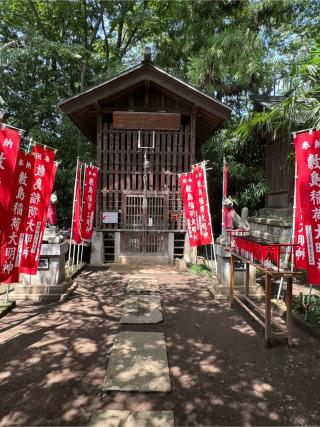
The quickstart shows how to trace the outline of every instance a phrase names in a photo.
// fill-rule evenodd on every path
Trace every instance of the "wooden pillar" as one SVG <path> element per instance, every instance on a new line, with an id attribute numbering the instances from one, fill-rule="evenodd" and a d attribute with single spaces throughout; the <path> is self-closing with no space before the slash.
<path id="1" fill-rule="evenodd" d="M 293 278 L 288 276 L 287 281 L 287 296 L 286 301 L 287 309 L 286 313 L 287 333 L 287 341 L 289 346 L 292 346 L 292 286 Z"/>
<path id="2" fill-rule="evenodd" d="M 268 346 L 271 335 L 271 284 L 272 284 L 271 280 L 271 276 L 267 273 L 265 275 L 265 341 Z"/>

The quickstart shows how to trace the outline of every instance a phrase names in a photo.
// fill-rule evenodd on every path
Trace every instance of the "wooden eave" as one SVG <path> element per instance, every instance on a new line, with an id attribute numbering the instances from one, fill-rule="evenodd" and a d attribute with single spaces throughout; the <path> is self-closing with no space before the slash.
<path id="1" fill-rule="evenodd" d="M 180 79 L 173 76 L 151 63 L 141 63 L 141 64 L 126 71 L 104 82 L 65 100 L 60 103 L 60 108 L 94 143 L 96 138 L 96 123 L 94 119 L 101 104 L 117 97 L 131 88 L 146 80 L 150 81 L 164 89 L 167 93 L 179 99 L 186 104 L 193 106 L 197 112 L 197 116 L 205 118 L 205 121 L 212 126 L 212 132 L 225 120 L 229 117 L 231 110 L 229 106 L 204 93 Z"/>

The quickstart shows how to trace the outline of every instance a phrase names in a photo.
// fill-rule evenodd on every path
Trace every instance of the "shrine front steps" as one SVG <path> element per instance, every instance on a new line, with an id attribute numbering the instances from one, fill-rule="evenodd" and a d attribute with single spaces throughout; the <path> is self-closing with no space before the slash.
<path id="1" fill-rule="evenodd" d="M 117 262 L 122 265 L 138 265 L 142 266 L 144 265 L 148 266 L 153 265 L 153 266 L 158 265 L 170 265 L 171 261 L 169 257 L 167 256 L 149 255 L 151 256 L 145 255 L 134 255 L 130 256 L 126 255 L 120 255 Z"/>
<path id="2" fill-rule="evenodd" d="M 58 285 L 34 285 L 18 284 L 14 285 L 14 292 L 10 296 L 13 300 L 18 301 L 23 301 L 27 300 L 35 302 L 44 303 L 57 302 L 65 298 L 65 296 L 73 292 L 77 288 L 77 284 L 69 280 L 62 283 Z"/>

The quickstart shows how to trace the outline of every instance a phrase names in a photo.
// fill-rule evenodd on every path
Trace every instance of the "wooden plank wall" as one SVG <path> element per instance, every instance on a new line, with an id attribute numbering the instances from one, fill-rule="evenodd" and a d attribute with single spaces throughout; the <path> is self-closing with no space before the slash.
<path id="1" fill-rule="evenodd" d="M 292 149 L 289 142 L 288 142 L 283 139 L 271 140 L 266 144 L 266 178 L 269 190 L 266 196 L 266 207 L 284 207 L 288 206 L 288 203 L 292 203 L 293 193 L 294 172 L 288 165 L 288 157 Z"/>
<path id="2" fill-rule="evenodd" d="M 101 170 L 100 188 L 97 206 L 97 224 L 104 229 L 114 230 L 125 228 L 125 224 L 120 223 L 123 217 L 119 212 L 119 224 L 101 224 L 101 211 L 116 211 L 121 212 L 123 201 L 127 194 L 143 194 L 143 151 L 138 149 L 138 131 L 132 130 L 114 129 L 112 123 L 102 122 L 97 143 L 97 159 L 100 164 Z M 182 216 L 183 211 L 180 196 L 180 191 L 178 183 L 178 173 L 187 172 L 194 161 L 194 133 L 191 132 L 190 125 L 181 125 L 179 131 L 155 131 L 155 149 L 150 151 L 148 158 L 150 162 L 150 170 L 147 185 L 148 195 L 167 193 L 168 213 L 170 218 L 171 212 L 178 212 L 179 216 L 177 221 L 168 220 L 168 230 L 184 230 L 185 226 Z M 142 131 L 141 138 L 142 144 L 151 144 L 153 131 Z"/>

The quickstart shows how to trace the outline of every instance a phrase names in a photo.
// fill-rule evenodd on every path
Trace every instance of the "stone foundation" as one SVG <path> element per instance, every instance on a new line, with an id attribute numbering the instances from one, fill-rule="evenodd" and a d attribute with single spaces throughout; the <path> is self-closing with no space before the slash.
<path id="1" fill-rule="evenodd" d="M 224 246 L 216 244 L 217 266 L 217 276 L 218 282 L 214 281 L 210 287 L 208 287 L 209 291 L 213 294 L 215 299 L 224 300 L 228 299 L 230 294 L 230 252 L 225 250 Z M 240 263 L 238 259 L 235 268 L 235 292 L 241 293 L 245 293 L 245 276 L 244 263 Z M 256 282 L 256 269 L 252 266 L 250 266 L 249 275 L 249 294 L 258 298 L 261 296 L 261 288 Z"/>
<path id="2" fill-rule="evenodd" d="M 258 238 L 263 238 L 275 242 L 279 243 L 290 242 L 291 239 L 292 221 L 287 219 L 279 219 L 260 217 L 249 217 L 248 221 L 250 225 L 250 235 L 254 236 Z"/>
<path id="3" fill-rule="evenodd" d="M 61 243 L 43 243 L 41 247 L 40 259 L 38 269 L 36 275 L 20 274 L 20 283 L 15 285 L 14 288 L 13 298 L 16 300 L 29 300 L 37 302 L 51 302 L 60 300 L 61 297 L 73 283 L 70 281 L 65 281 L 65 255 L 68 250 L 68 244 L 65 242 Z"/>
<path id="4" fill-rule="evenodd" d="M 19 284 L 14 286 L 14 292 L 12 296 L 15 301 L 27 300 L 40 303 L 56 302 L 61 300 L 66 293 L 68 293 L 69 288 L 73 285 L 73 281 L 67 281 L 59 285 L 50 285 L 46 286 L 40 285 L 33 285 Z"/>

